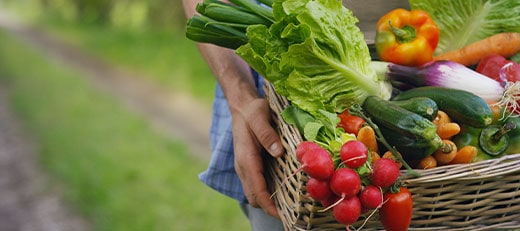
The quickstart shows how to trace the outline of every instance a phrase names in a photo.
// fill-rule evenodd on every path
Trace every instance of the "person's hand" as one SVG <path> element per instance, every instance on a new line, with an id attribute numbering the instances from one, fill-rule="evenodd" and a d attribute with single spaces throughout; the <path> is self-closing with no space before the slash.
<path id="1" fill-rule="evenodd" d="M 235 169 L 242 183 L 244 191 L 249 203 L 254 207 L 260 207 L 268 214 L 275 217 L 279 217 L 277 210 L 269 192 L 264 174 L 263 160 L 261 155 L 264 149 L 268 151 L 270 155 L 277 157 L 281 156 L 284 151 L 281 145 L 280 138 L 270 123 L 271 119 L 270 112 L 267 100 L 261 98 L 257 98 L 248 102 L 233 114 L 233 133 L 235 157 Z"/>

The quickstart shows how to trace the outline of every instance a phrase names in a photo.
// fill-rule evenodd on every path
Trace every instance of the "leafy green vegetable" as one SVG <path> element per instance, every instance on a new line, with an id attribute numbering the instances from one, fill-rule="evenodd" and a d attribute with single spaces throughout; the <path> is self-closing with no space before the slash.
<path id="1" fill-rule="evenodd" d="M 321 110 L 315 115 L 310 114 L 293 105 L 290 105 L 282 111 L 281 115 L 286 123 L 296 126 L 305 139 L 319 143 L 322 147 L 326 147 L 331 153 L 339 154 L 340 149 L 342 144 L 349 140 L 355 139 L 355 135 L 347 133 L 341 128 L 337 126 L 340 120 L 337 114 Z"/>
<path id="2" fill-rule="evenodd" d="M 293 125 L 301 132 L 303 132 L 307 123 L 316 121 L 315 120 L 315 118 L 307 112 L 303 111 L 297 107 L 289 105 L 289 106 L 284 109 L 281 113 L 281 115 L 285 122 L 289 124 Z"/>
<path id="3" fill-rule="evenodd" d="M 435 52 L 437 54 L 461 48 L 471 43 L 501 32 L 520 32 L 520 0 L 409 0 L 410 7 L 413 9 L 420 9 L 428 12 L 436 23 L 440 30 L 440 36 L 439 43 Z"/>
<path id="4" fill-rule="evenodd" d="M 358 19 L 338 0 L 275 0 L 272 7 L 275 21 L 271 26 L 259 25 L 249 26 L 247 30 L 248 43 L 238 48 L 235 52 L 269 81 L 273 83 L 278 94 L 284 95 L 296 106 L 314 115 L 318 114 L 320 110 L 332 112 L 340 112 L 355 103 L 362 103 L 367 96 L 373 95 L 385 98 L 390 98 L 391 88 L 390 83 L 378 79 L 375 71 L 370 64 L 371 56 L 363 34 L 357 26 Z"/>

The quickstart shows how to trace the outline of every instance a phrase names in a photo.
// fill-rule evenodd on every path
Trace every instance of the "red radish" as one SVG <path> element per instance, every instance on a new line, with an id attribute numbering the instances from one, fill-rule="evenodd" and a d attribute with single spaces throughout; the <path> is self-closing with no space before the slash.
<path id="1" fill-rule="evenodd" d="M 343 144 L 340 150 L 340 156 L 343 163 L 347 166 L 351 168 L 357 168 L 365 164 L 366 161 L 368 157 L 368 150 L 366 146 L 362 142 L 355 140 L 350 140 Z"/>
<path id="2" fill-rule="evenodd" d="M 358 220 L 361 213 L 361 205 L 358 197 L 356 196 L 351 196 L 353 197 L 346 198 L 336 205 L 334 206 L 333 210 L 333 214 L 336 220 L 339 222 L 348 226 L 354 223 Z"/>
<path id="3" fill-rule="evenodd" d="M 491 55 L 485 57 L 481 59 L 476 68 L 476 71 L 488 77 L 497 81 L 505 86 L 505 90 L 503 94 L 503 98 L 500 99 L 499 105 L 504 106 L 511 112 L 516 114 L 520 114 L 520 83 L 518 83 L 520 80 L 520 64 L 514 61 L 506 59 L 505 57 L 498 55 Z"/>
<path id="4" fill-rule="evenodd" d="M 330 188 L 329 183 L 327 180 L 320 180 L 311 177 L 307 182 L 306 187 L 307 192 L 311 198 L 315 200 L 320 201 L 328 199 L 332 197 L 333 193 Z"/>
<path id="5" fill-rule="evenodd" d="M 375 161 L 372 167 L 372 173 L 370 174 L 370 178 L 373 185 L 378 187 L 385 188 L 390 186 L 395 183 L 400 175 L 399 167 L 395 161 L 391 159 L 387 158 L 382 158 Z"/>
<path id="6" fill-rule="evenodd" d="M 320 203 L 321 203 L 323 207 L 328 207 L 334 204 L 340 200 L 340 197 L 336 196 L 338 195 L 333 194 L 332 196 L 324 200 L 321 200 Z"/>
<path id="7" fill-rule="evenodd" d="M 335 169 L 334 163 L 331 156 L 328 151 L 322 148 L 320 148 L 312 151 L 313 152 L 308 152 L 303 156 L 301 161 L 302 165 L 301 167 L 303 171 L 311 177 L 322 180 L 325 180 L 330 178 L 334 172 L 334 167 Z"/>
<path id="8" fill-rule="evenodd" d="M 362 189 L 359 195 L 359 197 L 361 204 L 363 208 L 372 209 L 374 209 L 380 206 L 383 202 L 383 194 L 380 188 L 377 187 L 372 185 L 369 185 Z"/>
<path id="9" fill-rule="evenodd" d="M 507 63 L 499 70 L 499 74 L 501 78 L 505 78 L 510 82 L 515 82 L 520 81 L 520 64 L 517 63 L 513 61 L 511 61 Z"/>
<path id="10" fill-rule="evenodd" d="M 520 64 L 510 60 L 508 60 L 504 57 L 499 55 L 491 55 L 485 57 L 481 59 L 476 68 L 476 71 L 489 77 L 501 83 L 505 83 L 506 81 L 511 82 L 515 82 L 520 80 Z"/>
<path id="11" fill-rule="evenodd" d="M 353 170 L 349 168 L 340 168 L 335 171 L 330 180 L 330 186 L 332 191 L 337 195 L 343 198 L 351 197 L 357 195 L 360 189 L 361 185 L 361 181 L 359 175 Z"/>
<path id="12" fill-rule="evenodd" d="M 295 152 L 297 160 L 301 162 L 302 160 L 303 155 L 308 152 L 316 149 L 321 148 L 317 143 L 310 141 L 302 141 L 304 142 L 299 143 L 297 147 Z"/>
<path id="13" fill-rule="evenodd" d="M 505 79 L 501 79 L 500 75 L 499 74 L 499 70 L 505 65 L 507 61 L 503 56 L 497 55 L 492 55 L 484 57 L 483 57 L 479 62 L 475 70 L 480 73 L 485 75 L 501 83 L 508 81 Z"/>

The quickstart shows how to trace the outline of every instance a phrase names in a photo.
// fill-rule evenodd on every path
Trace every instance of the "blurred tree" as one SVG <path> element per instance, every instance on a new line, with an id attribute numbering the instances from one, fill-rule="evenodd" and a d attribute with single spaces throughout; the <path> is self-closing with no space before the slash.
<path id="1" fill-rule="evenodd" d="M 40 0 L 41 5 L 44 7 L 48 7 L 50 4 L 50 0 Z"/>
<path id="2" fill-rule="evenodd" d="M 112 3 L 112 1 L 108 0 L 72 0 L 72 3 L 75 5 L 77 16 L 80 21 L 91 22 L 95 23 L 106 24 L 109 22 Z"/>
<path id="3" fill-rule="evenodd" d="M 148 20 L 151 26 L 164 28 L 171 29 L 172 26 L 178 29 L 183 29 L 185 25 L 186 20 L 183 9 L 182 4 L 182 0 L 136 0 L 139 1 L 144 1 L 148 2 L 148 9 L 149 13 L 148 16 Z"/>
<path id="4" fill-rule="evenodd" d="M 26 0 L 22 1 L 18 0 L 0 0 L 3 4 L 16 4 L 22 6 L 30 6 L 41 14 L 51 15 L 62 20 L 69 20 L 111 26 L 120 26 L 122 25 L 134 27 L 154 27 L 159 29 L 174 30 L 183 30 L 185 26 L 186 20 L 183 9 L 182 0 Z"/>
<path id="5" fill-rule="evenodd" d="M 184 13 L 182 2 L 182 0 L 174 0 L 169 2 L 173 2 L 173 8 L 172 6 L 173 12 L 172 17 L 173 15 L 173 20 L 174 26 L 176 26 L 179 28 L 184 29 L 186 21 L 186 17 Z"/>
<path id="6" fill-rule="evenodd" d="M 150 26 L 148 18 L 149 12 L 149 7 L 146 1 L 138 0 L 129 1 L 129 0 L 123 1 L 115 1 L 113 4 L 110 15 L 111 19 L 111 25 L 118 27 L 123 27 L 131 29 L 136 29 L 138 30 Z"/>

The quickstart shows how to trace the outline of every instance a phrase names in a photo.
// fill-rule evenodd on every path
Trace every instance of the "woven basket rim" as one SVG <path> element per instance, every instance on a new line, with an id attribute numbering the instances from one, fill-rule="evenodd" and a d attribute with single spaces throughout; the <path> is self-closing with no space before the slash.
<path id="1" fill-rule="evenodd" d="M 505 155 L 501 157 L 467 164 L 455 164 L 440 166 L 434 168 L 422 170 L 420 169 L 414 169 L 421 175 L 416 178 L 405 179 L 406 183 L 436 182 L 454 180 L 468 180 L 481 179 L 503 175 L 520 171 L 520 153 Z"/>

